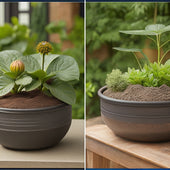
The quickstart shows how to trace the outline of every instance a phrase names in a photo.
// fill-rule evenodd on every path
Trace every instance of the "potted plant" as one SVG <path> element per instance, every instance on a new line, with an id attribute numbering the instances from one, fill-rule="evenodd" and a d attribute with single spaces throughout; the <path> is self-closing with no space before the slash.
<path id="1" fill-rule="evenodd" d="M 115 134 L 124 138 L 137 141 L 153 142 L 160 141 L 170 140 L 170 60 L 167 60 L 166 63 L 162 64 L 163 59 L 169 50 L 168 49 L 161 58 L 160 52 L 163 47 L 167 46 L 169 39 L 163 43 L 161 40 L 161 35 L 166 32 L 170 30 L 170 25 L 166 26 L 159 24 L 145 26 L 145 30 L 121 31 L 121 33 L 137 35 L 145 35 L 156 43 L 158 54 L 158 58 L 157 62 L 150 63 L 146 55 L 142 51 L 141 49 L 130 49 L 115 47 L 114 49 L 121 51 L 131 52 L 134 54 L 139 65 L 139 69 L 132 68 L 128 68 L 127 72 L 123 73 L 118 69 L 112 70 L 112 72 L 107 75 L 106 82 L 107 85 L 98 90 L 98 94 L 100 98 L 101 106 L 101 114 L 104 121 L 109 128 L 114 131 Z M 143 60 L 139 60 L 136 55 L 136 52 L 141 52 L 143 56 Z M 141 63 L 145 61 L 144 65 Z"/>
<path id="2" fill-rule="evenodd" d="M 49 54 L 52 50 L 50 43 L 44 41 L 39 43 L 37 47 L 38 54 L 34 54 L 29 56 L 23 56 L 18 51 L 10 50 L 0 52 L 0 129 L 0 144 L 8 148 L 14 149 L 25 150 L 39 149 L 49 147 L 60 142 L 67 132 L 71 124 L 71 105 L 75 103 L 76 97 L 72 84 L 79 79 L 79 70 L 77 62 L 72 57 L 63 55 Z"/>

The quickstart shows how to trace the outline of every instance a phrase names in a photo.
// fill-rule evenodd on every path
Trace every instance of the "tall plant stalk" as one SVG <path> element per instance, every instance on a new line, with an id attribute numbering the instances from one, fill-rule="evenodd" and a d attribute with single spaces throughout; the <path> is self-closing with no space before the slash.
<path id="1" fill-rule="evenodd" d="M 155 2 L 154 15 L 154 24 L 158 23 L 157 22 L 157 2 Z"/>
<path id="2" fill-rule="evenodd" d="M 44 63 L 45 57 L 45 53 L 43 53 L 42 60 L 42 69 L 44 72 Z"/>
<path id="3" fill-rule="evenodd" d="M 160 35 L 156 35 L 156 38 L 157 42 L 156 40 L 157 44 L 157 49 L 158 57 L 158 61 L 157 61 L 159 65 L 160 63 L 160 54 L 161 56 L 160 51 L 161 51 L 160 48 Z"/>

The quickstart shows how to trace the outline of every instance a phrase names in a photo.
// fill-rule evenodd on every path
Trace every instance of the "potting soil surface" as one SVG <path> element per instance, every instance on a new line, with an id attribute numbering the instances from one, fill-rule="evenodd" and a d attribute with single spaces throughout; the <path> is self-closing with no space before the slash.
<path id="1" fill-rule="evenodd" d="M 146 87 L 139 85 L 130 85 L 122 92 L 113 92 L 112 89 L 108 89 L 103 92 L 104 95 L 109 97 L 118 99 L 122 100 L 137 101 L 170 101 L 170 87 L 166 86 L 168 85 L 163 85 L 159 87 Z"/>
<path id="2" fill-rule="evenodd" d="M 5 96 L 0 98 L 0 107 L 3 108 L 7 108 L 24 109 L 41 108 L 46 107 L 55 106 L 62 103 L 62 102 L 57 99 L 53 97 L 50 97 L 45 95 L 41 92 L 37 90 L 36 91 L 28 92 L 23 92 L 19 94 L 9 94 Z"/>

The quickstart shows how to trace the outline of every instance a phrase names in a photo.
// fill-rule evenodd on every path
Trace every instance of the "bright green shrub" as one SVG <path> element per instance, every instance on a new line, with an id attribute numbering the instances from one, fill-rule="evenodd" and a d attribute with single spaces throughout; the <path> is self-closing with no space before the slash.
<path id="1" fill-rule="evenodd" d="M 145 65 L 143 69 L 141 70 L 129 69 L 128 72 L 128 76 L 129 76 L 128 80 L 130 84 L 139 84 L 143 86 L 150 87 L 159 87 L 164 84 L 167 84 L 165 85 L 170 86 L 170 60 L 169 60 L 163 65 L 164 64 L 159 65 L 159 64 L 155 62 L 154 64 Z"/>

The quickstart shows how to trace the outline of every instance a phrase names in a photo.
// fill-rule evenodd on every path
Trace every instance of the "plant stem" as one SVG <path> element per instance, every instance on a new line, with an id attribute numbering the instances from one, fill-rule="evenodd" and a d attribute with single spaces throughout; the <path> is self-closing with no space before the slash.
<path id="1" fill-rule="evenodd" d="M 44 72 L 44 66 L 45 56 L 45 52 L 42 57 L 42 69 Z M 40 89 L 42 92 L 43 85 L 42 81 L 41 82 Z"/>
<path id="2" fill-rule="evenodd" d="M 161 48 L 167 44 L 170 40 L 168 40 L 160 46 Z"/>
<path id="3" fill-rule="evenodd" d="M 18 89 L 18 93 L 20 93 L 24 87 L 21 85 L 20 85 Z"/>
<path id="4" fill-rule="evenodd" d="M 163 59 L 170 50 L 167 50 L 163 55 L 161 58 L 160 63 L 160 65 Z"/>
<path id="5" fill-rule="evenodd" d="M 136 55 L 135 54 L 134 52 L 133 54 L 135 57 L 140 68 L 142 71 L 142 67 Z"/>
<path id="6" fill-rule="evenodd" d="M 148 58 L 141 49 L 140 53 L 143 55 L 147 62 L 148 65 L 150 62 Z"/>
<path id="7" fill-rule="evenodd" d="M 156 24 L 157 20 L 157 2 L 155 2 L 154 15 L 154 24 Z"/>
<path id="8" fill-rule="evenodd" d="M 42 91 L 43 87 L 43 83 L 41 82 L 40 90 Z"/>
<path id="9" fill-rule="evenodd" d="M 45 54 L 43 54 L 42 61 L 42 69 L 44 72 L 44 66 Z"/>
<path id="10" fill-rule="evenodd" d="M 146 36 L 147 38 L 151 40 L 156 44 L 156 41 L 152 38 L 148 36 Z"/>
<path id="11" fill-rule="evenodd" d="M 19 92 L 18 91 L 19 86 L 15 84 L 13 90 L 14 95 L 15 94 Z"/>
<path id="12" fill-rule="evenodd" d="M 160 34 L 159 34 L 157 35 L 156 36 L 157 41 L 157 45 L 158 57 L 158 61 L 157 61 L 160 66 Z"/>

